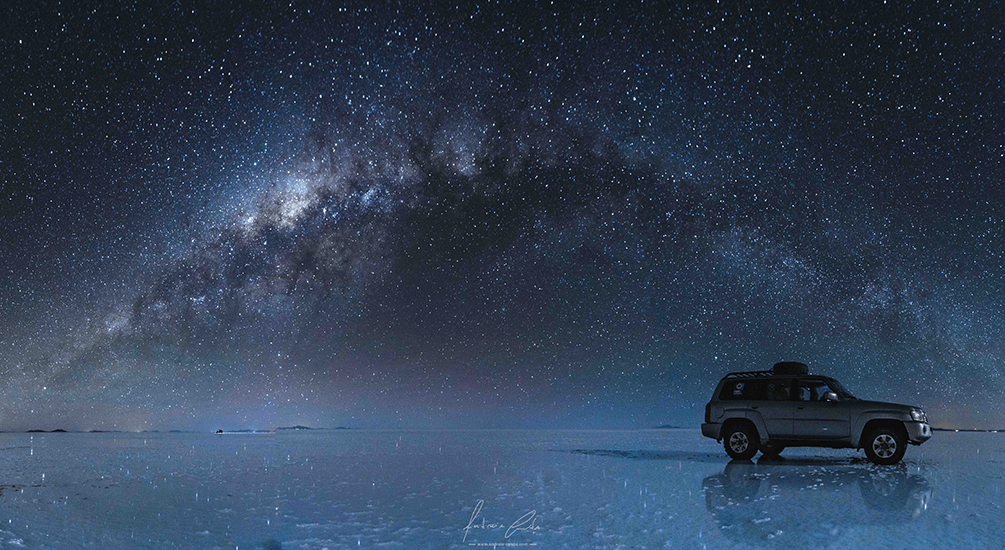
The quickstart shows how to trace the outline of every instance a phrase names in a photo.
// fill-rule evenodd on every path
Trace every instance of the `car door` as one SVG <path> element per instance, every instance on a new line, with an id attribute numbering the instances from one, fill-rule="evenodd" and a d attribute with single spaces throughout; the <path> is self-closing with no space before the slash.
<path id="1" fill-rule="evenodd" d="M 748 405 L 751 416 L 757 415 L 762 419 L 769 434 L 769 439 L 789 438 L 793 432 L 793 414 L 794 402 L 790 400 L 792 379 L 776 379 L 760 380 L 763 390 L 759 395 L 752 395 Z"/>
<path id="2" fill-rule="evenodd" d="M 797 379 L 793 416 L 793 435 L 798 438 L 825 440 L 844 439 L 850 437 L 850 407 L 847 401 L 824 401 L 823 394 L 828 391 L 834 391 L 823 379 Z"/>

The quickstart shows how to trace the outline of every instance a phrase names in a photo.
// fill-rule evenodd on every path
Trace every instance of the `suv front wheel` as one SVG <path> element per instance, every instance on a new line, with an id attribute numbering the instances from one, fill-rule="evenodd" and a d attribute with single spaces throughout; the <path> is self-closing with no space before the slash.
<path id="1" fill-rule="evenodd" d="M 726 430 L 723 441 L 725 450 L 730 457 L 741 460 L 749 460 L 758 452 L 759 438 L 756 431 L 751 426 L 740 424 L 731 426 Z"/>
<path id="2" fill-rule="evenodd" d="M 866 454 L 869 460 L 877 464 L 884 465 L 890 465 L 899 462 L 904 456 L 906 449 L 906 438 L 897 430 L 890 428 L 881 428 L 873 431 L 867 436 L 864 446 Z"/>

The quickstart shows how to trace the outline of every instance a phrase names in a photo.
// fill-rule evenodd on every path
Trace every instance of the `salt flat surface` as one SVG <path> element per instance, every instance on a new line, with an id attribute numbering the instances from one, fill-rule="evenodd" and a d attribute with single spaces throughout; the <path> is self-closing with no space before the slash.
<path id="1" fill-rule="evenodd" d="M 923 446 L 910 448 L 903 464 L 883 468 L 869 464 L 860 451 L 787 448 L 781 460 L 730 463 L 721 446 L 692 430 L 597 431 L 338 431 L 263 434 L 0 434 L 0 548 L 220 548 L 235 549 L 438 548 L 571 548 L 996 548 L 1005 540 L 1005 434 L 939 433 Z"/>

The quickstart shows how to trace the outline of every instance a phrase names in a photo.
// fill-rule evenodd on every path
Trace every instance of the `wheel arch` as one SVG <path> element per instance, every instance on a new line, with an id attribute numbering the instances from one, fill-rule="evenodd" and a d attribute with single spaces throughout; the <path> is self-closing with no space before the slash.
<path id="1" fill-rule="evenodd" d="M 727 419 L 723 422 L 721 432 L 720 430 L 720 435 L 724 437 L 728 432 L 729 429 L 735 426 L 742 425 L 752 428 L 758 435 L 759 439 L 765 440 L 766 438 L 755 422 L 750 419 L 734 417 Z"/>
<path id="2" fill-rule="evenodd" d="M 761 441 L 766 441 L 770 439 L 770 435 L 767 430 L 766 425 L 763 418 L 759 412 L 755 410 L 747 410 L 744 418 L 743 419 L 750 423 L 754 428 L 758 435 Z"/>
<path id="3" fill-rule="evenodd" d="M 864 447 L 864 442 L 867 435 L 876 429 L 889 428 L 898 431 L 906 443 L 908 439 L 908 433 L 903 421 L 895 419 L 883 418 L 875 418 L 867 421 L 861 430 L 857 432 L 857 441 L 852 442 L 853 447 L 860 449 Z"/>

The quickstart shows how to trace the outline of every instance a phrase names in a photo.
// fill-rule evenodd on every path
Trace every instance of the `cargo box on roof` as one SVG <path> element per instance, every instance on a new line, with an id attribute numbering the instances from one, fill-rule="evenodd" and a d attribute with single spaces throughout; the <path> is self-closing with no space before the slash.
<path id="1" fill-rule="evenodd" d="M 808 375 L 808 367 L 806 364 L 798 362 L 788 362 L 780 362 L 775 364 L 772 369 L 772 372 L 777 375 Z"/>

